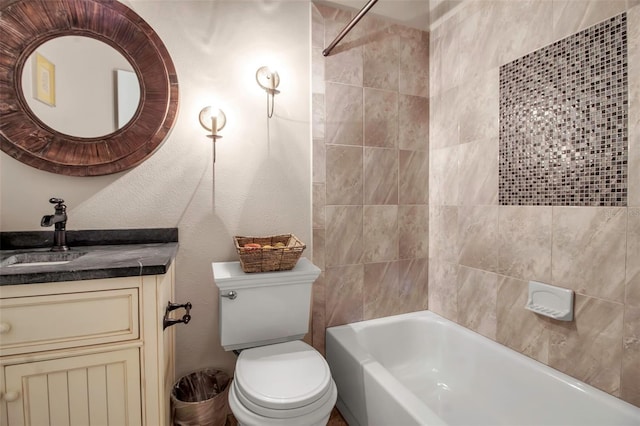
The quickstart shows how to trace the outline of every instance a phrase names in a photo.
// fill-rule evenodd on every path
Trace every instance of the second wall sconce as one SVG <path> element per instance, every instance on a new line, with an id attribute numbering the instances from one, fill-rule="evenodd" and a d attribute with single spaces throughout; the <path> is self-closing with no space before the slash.
<path id="1" fill-rule="evenodd" d="M 200 125 L 211 133 L 206 136 L 213 140 L 213 161 L 215 164 L 216 156 L 216 140 L 223 137 L 218 132 L 223 129 L 226 124 L 226 116 L 222 110 L 212 106 L 207 106 L 200 111 L 199 117 Z"/>
<path id="2" fill-rule="evenodd" d="M 272 118 L 274 111 L 274 100 L 275 94 L 281 93 L 277 89 L 280 82 L 280 78 L 277 71 L 271 69 L 267 66 L 261 66 L 256 73 L 256 80 L 260 87 L 262 87 L 267 93 L 267 118 Z"/>

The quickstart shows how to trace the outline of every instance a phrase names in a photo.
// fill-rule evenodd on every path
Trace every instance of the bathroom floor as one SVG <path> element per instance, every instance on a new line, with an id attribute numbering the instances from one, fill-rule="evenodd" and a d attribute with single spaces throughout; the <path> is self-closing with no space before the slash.
<path id="1" fill-rule="evenodd" d="M 327 426 L 348 426 L 348 424 L 344 419 L 336 408 L 333 409 L 333 410 Z"/>
<path id="2" fill-rule="evenodd" d="M 328 423 L 327 426 L 348 426 L 347 422 L 345 421 L 336 408 L 334 408 Z M 238 423 L 232 414 L 229 414 L 227 418 L 226 425 L 224 426 L 237 426 Z"/>

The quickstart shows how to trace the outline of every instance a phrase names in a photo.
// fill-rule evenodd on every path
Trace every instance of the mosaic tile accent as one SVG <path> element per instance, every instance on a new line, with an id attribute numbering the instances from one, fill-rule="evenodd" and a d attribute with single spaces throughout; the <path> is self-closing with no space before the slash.
<path id="1" fill-rule="evenodd" d="M 608 206 L 627 206 L 628 119 L 627 23 L 626 12 L 500 67 L 499 204 L 504 205 Z"/>

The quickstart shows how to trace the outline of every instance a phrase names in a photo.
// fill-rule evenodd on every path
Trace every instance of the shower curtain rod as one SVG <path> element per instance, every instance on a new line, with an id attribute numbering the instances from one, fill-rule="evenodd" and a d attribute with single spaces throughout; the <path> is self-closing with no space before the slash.
<path id="1" fill-rule="evenodd" d="M 358 22 L 369 10 L 378 0 L 369 0 L 368 2 L 360 11 L 344 28 L 331 43 L 322 53 L 325 57 L 329 55 L 332 50 L 347 34 Z"/>

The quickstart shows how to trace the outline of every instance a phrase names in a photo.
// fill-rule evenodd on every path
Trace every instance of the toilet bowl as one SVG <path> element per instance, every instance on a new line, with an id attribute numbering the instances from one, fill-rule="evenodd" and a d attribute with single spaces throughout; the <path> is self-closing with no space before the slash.
<path id="1" fill-rule="evenodd" d="M 237 361 L 234 379 L 229 392 L 229 405 L 237 421 L 244 426 L 272 425 L 311 426 L 322 426 L 326 424 L 337 399 L 337 391 L 326 362 L 317 351 L 302 341 L 292 341 L 242 351 Z"/>
<path id="2" fill-rule="evenodd" d="M 219 290 L 219 323 L 221 344 L 225 350 L 241 350 L 238 357 L 228 399 L 230 409 L 241 426 L 323 426 L 327 424 L 337 398 L 337 390 L 328 365 L 323 356 L 312 347 L 301 340 L 308 331 L 312 285 L 320 273 L 319 269 L 305 258 L 301 258 L 293 269 L 289 271 L 244 274 L 238 262 L 213 263 L 214 281 Z"/>

